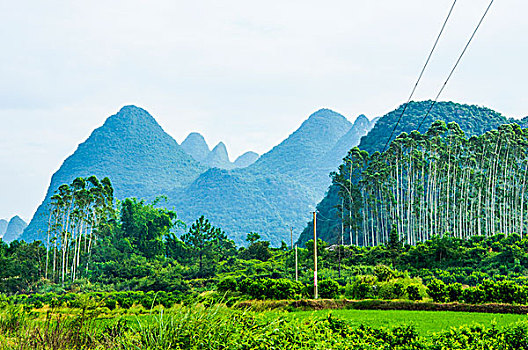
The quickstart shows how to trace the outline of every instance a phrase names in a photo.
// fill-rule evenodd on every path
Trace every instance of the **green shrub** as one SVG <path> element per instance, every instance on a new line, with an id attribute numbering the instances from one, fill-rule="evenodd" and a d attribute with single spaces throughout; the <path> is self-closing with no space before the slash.
<path id="1" fill-rule="evenodd" d="M 445 302 L 448 296 L 446 285 L 442 280 L 437 279 L 433 279 L 427 286 L 427 294 L 432 298 L 434 302 Z"/>
<path id="2" fill-rule="evenodd" d="M 303 285 L 298 282 L 292 281 L 288 279 L 275 279 L 265 278 L 257 280 L 246 278 L 240 282 L 238 288 L 240 292 L 249 296 L 255 299 L 293 299 L 300 295 L 303 289 Z"/>
<path id="3" fill-rule="evenodd" d="M 403 284 L 399 282 L 395 282 L 393 285 L 393 293 L 396 299 L 401 298 L 404 294 L 404 286 Z"/>
<path id="4" fill-rule="evenodd" d="M 459 283 L 454 283 L 446 286 L 446 290 L 448 299 L 448 301 L 453 302 L 457 302 L 462 300 L 462 285 Z"/>
<path id="5" fill-rule="evenodd" d="M 352 284 L 351 289 L 350 297 L 354 299 L 358 299 L 359 300 L 364 299 L 370 296 L 372 292 L 372 285 L 369 284 L 364 282 L 358 281 L 356 283 Z"/>
<path id="6" fill-rule="evenodd" d="M 414 284 L 410 285 L 408 285 L 406 289 L 407 294 L 410 300 L 414 300 L 414 301 L 423 299 L 420 293 L 419 286 Z"/>
<path id="7" fill-rule="evenodd" d="M 133 306 L 134 302 L 133 299 L 129 298 L 124 298 L 119 300 L 119 305 L 123 308 L 128 309 Z"/>
<path id="8" fill-rule="evenodd" d="M 286 279 L 277 279 L 275 280 L 269 279 L 266 284 L 269 287 L 267 295 L 270 299 L 292 299 L 301 293 L 303 287 L 300 283 Z"/>
<path id="9" fill-rule="evenodd" d="M 327 279 L 320 282 L 318 288 L 319 286 L 319 293 L 322 299 L 323 298 L 330 299 L 334 299 L 338 297 L 339 288 L 339 284 L 335 281 L 330 279 Z"/>
<path id="10" fill-rule="evenodd" d="M 384 282 L 386 283 L 382 283 L 378 284 L 378 298 L 386 300 L 397 299 L 402 297 L 404 293 L 404 285 L 400 282 Z"/>
<path id="11" fill-rule="evenodd" d="M 484 291 L 479 287 L 470 287 L 462 290 L 462 298 L 466 303 L 475 304 L 484 303 L 486 298 L 486 295 Z"/>
<path id="12" fill-rule="evenodd" d="M 106 299 L 105 302 L 105 307 L 106 307 L 110 310 L 114 310 L 117 306 L 117 301 L 113 299 Z"/>
<path id="13" fill-rule="evenodd" d="M 218 291 L 224 293 L 229 291 L 233 292 L 237 291 L 238 285 L 237 280 L 233 277 L 229 277 L 222 279 L 216 286 Z"/>
<path id="14" fill-rule="evenodd" d="M 389 267 L 385 265 L 377 265 L 374 270 L 374 273 L 378 280 L 381 282 L 387 281 L 394 278 L 395 276 L 395 271 L 393 270 Z"/>

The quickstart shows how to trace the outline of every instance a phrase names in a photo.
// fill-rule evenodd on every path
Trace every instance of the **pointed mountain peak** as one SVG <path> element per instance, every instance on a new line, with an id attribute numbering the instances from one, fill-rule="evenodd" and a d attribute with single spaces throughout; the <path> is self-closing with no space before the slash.
<path id="1" fill-rule="evenodd" d="M 25 224 L 25 221 L 17 215 L 16 215 L 10 219 L 10 222 L 24 222 Z"/>
<path id="2" fill-rule="evenodd" d="M 138 107 L 134 105 L 126 105 L 122 107 L 118 113 L 144 113 L 148 114 L 148 112 L 142 108 Z"/>
<path id="3" fill-rule="evenodd" d="M 217 149 L 224 150 L 228 151 L 227 150 L 227 149 L 225 145 L 221 140 L 213 149 L 213 151 Z"/>
<path id="4" fill-rule="evenodd" d="M 69 183 L 78 176 L 85 177 L 94 175 L 100 179 L 110 177 L 115 190 L 115 197 L 119 199 L 134 197 L 150 200 L 163 193 L 185 187 L 204 171 L 205 167 L 184 151 L 178 143 L 167 133 L 163 129 L 149 113 L 142 109 L 134 106 L 125 106 L 117 113 L 107 119 L 104 125 L 94 130 L 88 138 L 78 146 L 74 153 L 65 160 L 58 171 L 53 175 L 46 196 L 34 215 L 29 227 L 25 231 L 22 238 L 29 241 L 43 238 L 47 225 L 47 206 L 55 190 L 62 184 Z"/>
<path id="5" fill-rule="evenodd" d="M 340 138 L 351 128 L 352 124 L 344 116 L 329 109 L 324 108 L 319 110 L 312 114 L 302 123 L 300 127 L 287 138 L 268 152 L 259 157 L 254 167 L 261 167 L 279 169 L 284 174 L 290 172 L 295 172 L 302 168 L 310 169 L 313 165 L 314 158 L 318 160 L 331 149 Z M 325 174 L 324 182 L 329 177 Z"/>
<path id="6" fill-rule="evenodd" d="M 5 233 L 2 238 L 3 241 L 9 243 L 19 238 L 22 233 L 27 226 L 27 223 L 18 216 L 14 216 L 9 222 L 6 229 Z"/>
<path id="7" fill-rule="evenodd" d="M 208 155 L 204 163 L 211 167 L 215 167 L 225 169 L 229 169 L 233 167 L 229 159 L 227 148 L 223 142 L 219 142 Z"/>
<path id="8" fill-rule="evenodd" d="M 309 116 L 308 120 L 318 118 L 330 118 L 328 119 L 337 118 L 346 118 L 342 115 L 330 109 L 326 108 L 321 108 Z"/>
<path id="9" fill-rule="evenodd" d="M 123 106 L 116 115 L 121 117 L 132 118 L 148 117 L 149 118 L 154 119 L 147 111 L 142 108 L 132 105 L 126 105 L 128 106 Z"/>
<path id="10" fill-rule="evenodd" d="M 374 124 L 370 122 L 370 121 L 365 115 L 361 114 L 356 119 L 346 134 L 341 137 L 334 146 L 323 158 L 322 162 L 326 164 L 330 167 L 335 167 L 335 165 L 340 163 L 350 149 L 359 145 L 361 138 L 368 133 Z"/>
<path id="11" fill-rule="evenodd" d="M 248 166 L 252 164 L 259 158 L 259 154 L 255 153 L 257 152 L 248 151 L 238 157 L 233 163 L 235 167 L 239 168 L 243 168 Z"/>
<path id="12" fill-rule="evenodd" d="M 229 158 L 226 146 L 225 145 L 223 142 L 220 142 L 213 148 L 214 149 L 210 152 L 216 156 L 226 160 L 229 162 Z"/>
<path id="13" fill-rule="evenodd" d="M 191 132 L 185 139 L 182 143 L 199 141 L 200 142 L 206 143 L 204 136 L 197 132 Z"/>
<path id="14" fill-rule="evenodd" d="M 340 114 L 332 110 L 324 108 L 313 113 L 304 121 L 300 127 L 296 132 L 301 132 L 308 131 L 314 129 L 320 129 L 333 128 L 337 126 L 346 128 L 345 133 L 352 125 L 347 118 Z"/>
<path id="15" fill-rule="evenodd" d="M 205 160 L 210 152 L 209 148 L 206 142 L 204 137 L 200 134 L 196 132 L 191 132 L 182 143 L 181 146 L 185 152 L 192 156 L 196 160 L 201 162 Z"/>
<path id="16" fill-rule="evenodd" d="M 115 128 L 116 129 L 129 128 L 138 129 L 147 128 L 151 128 L 162 129 L 155 119 L 145 110 L 139 107 L 132 105 L 128 105 L 121 108 L 118 113 L 109 117 L 104 123 L 103 127 Z"/>
<path id="17" fill-rule="evenodd" d="M 370 120 L 363 114 L 362 114 L 358 116 L 354 122 L 354 125 L 359 124 L 369 124 L 370 122 Z"/>

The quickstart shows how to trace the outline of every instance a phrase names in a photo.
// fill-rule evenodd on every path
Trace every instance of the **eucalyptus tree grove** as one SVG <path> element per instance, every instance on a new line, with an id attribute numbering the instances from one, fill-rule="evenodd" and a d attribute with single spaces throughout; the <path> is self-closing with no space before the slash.
<path id="1" fill-rule="evenodd" d="M 333 183 L 339 186 L 342 199 L 340 210 L 342 221 L 348 230 L 347 239 L 350 244 L 372 246 L 388 242 L 391 228 L 395 225 L 399 238 L 409 245 L 424 241 L 435 235 L 448 235 L 464 239 L 474 235 L 492 235 L 496 233 L 510 234 L 514 232 L 523 236 L 528 228 L 526 211 L 528 199 L 527 186 L 528 158 L 528 129 L 523 130 L 516 124 L 505 124 L 480 136 L 466 137 L 458 124 L 436 121 L 425 134 L 414 131 L 409 134 L 403 133 L 391 143 L 389 148 L 383 153 L 376 152 L 371 155 L 356 148 L 350 150 L 343 163 L 333 175 Z"/>
<path id="2" fill-rule="evenodd" d="M 86 178 L 77 178 L 70 184 L 62 184 L 51 198 L 48 223 L 47 242 L 48 252 L 46 258 L 46 277 L 56 282 L 60 280 L 63 284 L 67 277 L 73 281 L 81 275 L 81 266 L 85 265 L 88 271 L 88 263 L 92 249 L 97 241 L 97 236 L 100 232 L 102 227 L 110 220 L 115 218 L 113 188 L 110 180 L 106 177 L 100 181 L 94 176 Z M 48 271 L 52 273 L 48 277 Z"/>

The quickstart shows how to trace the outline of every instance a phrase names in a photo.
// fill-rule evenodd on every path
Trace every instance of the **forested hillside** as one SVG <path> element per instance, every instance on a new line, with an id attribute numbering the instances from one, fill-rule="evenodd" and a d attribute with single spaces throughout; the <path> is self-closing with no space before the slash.
<path id="1" fill-rule="evenodd" d="M 483 134 L 511 121 L 500 114 L 488 108 L 470 105 L 464 105 L 451 102 L 438 102 L 421 128 L 424 133 L 431 125 L 433 120 L 438 120 L 445 123 L 456 122 L 463 133 L 469 137 Z M 337 194 L 342 188 L 334 183 L 328 190 L 325 198 L 318 204 L 317 209 L 319 213 L 317 229 L 320 238 L 328 242 L 336 243 L 340 241 L 342 230 L 349 232 L 351 226 L 343 227 L 339 208 L 345 203 Z M 359 150 L 369 153 L 382 150 L 404 106 L 400 107 L 380 118 L 369 133 L 360 140 Z M 429 108 L 431 101 L 411 102 L 407 108 L 395 133 L 395 138 L 402 133 L 410 133 L 417 128 Z M 305 228 L 299 239 L 299 243 L 304 243 L 314 235 L 311 221 Z M 367 157 L 364 153 L 363 158 Z"/>
<path id="2" fill-rule="evenodd" d="M 452 102 L 437 102 L 429 115 L 422 124 L 420 132 L 425 132 L 434 121 L 440 120 L 446 123 L 456 122 L 467 136 L 479 135 L 496 128 L 503 124 L 508 123 L 508 119 L 501 114 L 489 108 L 473 105 L 469 105 Z M 377 151 L 382 151 L 388 139 L 402 112 L 404 105 L 403 105 L 381 117 L 371 131 L 360 142 L 359 148 L 370 153 Z M 391 141 L 404 132 L 409 133 L 417 129 L 425 116 L 431 105 L 432 101 L 425 101 L 415 102 L 411 101 L 408 105 L 393 135 Z"/>
<path id="3" fill-rule="evenodd" d="M 386 152 L 368 155 L 357 148 L 352 149 L 332 181 L 340 187 L 339 195 L 344 205 L 340 211 L 344 225 L 349 231 L 349 241 L 356 245 L 377 245 L 388 242 L 391 229 L 397 230 L 398 235 L 407 245 L 425 241 L 435 235 L 450 235 L 463 239 L 476 235 L 490 236 L 499 233 L 509 234 L 517 233 L 523 236 L 527 228 L 526 205 L 528 201 L 526 187 L 528 135 L 516 124 L 507 124 L 479 136 L 466 138 L 457 124 L 438 121 L 424 135 L 417 132 L 409 134 L 404 133 L 394 140 Z"/>
<path id="4" fill-rule="evenodd" d="M 211 169 L 203 174 L 187 188 L 169 194 L 169 201 L 178 211 L 183 221 L 188 222 L 204 214 L 216 225 L 223 227 L 230 238 L 234 239 L 237 244 L 243 243 L 246 233 L 254 231 L 259 232 L 263 238 L 270 241 L 275 246 L 280 245 L 281 240 L 289 240 L 290 227 L 300 231 L 315 204 L 324 195 L 324 190 L 330 182 L 329 173 L 333 168 L 327 162 L 329 153 L 340 139 L 351 130 L 355 133 L 365 133 L 364 128 L 358 128 L 341 115 L 327 109 L 315 112 L 288 138 L 258 159 L 255 163 L 246 168 L 230 171 Z"/>
<path id="5" fill-rule="evenodd" d="M 117 114 L 108 118 L 103 126 L 93 131 L 86 141 L 80 144 L 75 152 L 65 160 L 59 169 L 53 176 L 44 201 L 37 210 L 30 224 L 21 238 L 28 241 L 39 239 L 44 241 L 48 216 L 50 209 L 50 199 L 61 184 L 69 183 L 78 177 L 87 177 L 95 174 L 98 178 L 111 177 L 114 182 L 116 198 L 136 197 L 151 199 L 176 188 L 180 188 L 189 184 L 206 169 L 189 155 L 185 153 L 173 138 L 166 133 L 150 114 L 143 109 L 133 106 L 125 106 Z"/>

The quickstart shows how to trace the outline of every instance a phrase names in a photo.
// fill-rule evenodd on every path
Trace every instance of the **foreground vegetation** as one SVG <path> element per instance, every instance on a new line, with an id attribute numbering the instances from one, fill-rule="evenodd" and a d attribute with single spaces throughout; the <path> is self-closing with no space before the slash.
<path id="1" fill-rule="evenodd" d="M 339 309 L 335 310 L 301 311 L 296 311 L 288 313 L 277 313 L 269 312 L 269 317 L 283 317 L 290 319 L 306 320 L 315 318 L 320 319 L 327 318 L 330 314 L 333 317 L 344 320 L 350 325 L 354 327 L 365 325 L 376 328 L 384 327 L 391 328 L 397 325 L 406 325 L 413 326 L 420 335 L 426 336 L 456 328 L 481 325 L 488 327 L 494 325 L 500 329 L 521 322 L 526 322 L 528 319 L 526 315 L 479 313 L 436 311 L 385 310 L 368 310 Z"/>
<path id="2" fill-rule="evenodd" d="M 374 318 L 379 321 L 372 323 L 372 315 L 363 314 L 359 317 L 344 312 L 309 315 L 297 314 L 257 313 L 246 310 L 238 310 L 219 305 L 206 307 L 202 305 L 178 306 L 168 309 L 158 308 L 147 311 L 143 308 L 137 308 L 136 313 L 123 313 L 118 309 L 113 311 L 88 304 L 72 309 L 44 309 L 31 312 L 15 307 L 7 307 L 0 311 L 0 349 L 139 349 L 282 349 L 286 348 L 307 349 L 520 349 L 528 349 L 528 323 L 514 319 L 501 319 L 487 326 L 474 325 L 460 326 L 461 322 L 454 323 L 455 327 L 446 327 L 434 333 L 419 332 L 412 324 L 422 322 L 431 315 L 414 313 L 410 321 L 404 313 L 386 312 Z M 384 318 L 400 323 L 385 328 L 379 320 Z M 464 315 L 471 324 L 471 315 Z M 437 314 L 439 319 L 447 315 Z M 489 317 L 484 322 L 489 323 Z"/>

